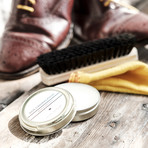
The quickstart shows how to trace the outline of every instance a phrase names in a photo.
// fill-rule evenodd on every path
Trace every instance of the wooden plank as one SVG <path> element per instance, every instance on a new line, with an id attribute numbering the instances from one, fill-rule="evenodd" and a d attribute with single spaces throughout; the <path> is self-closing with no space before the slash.
<path id="1" fill-rule="evenodd" d="M 30 76 L 20 79 L 8 81 L 6 80 L 0 80 L 0 93 L 1 91 L 0 96 L 0 111 L 13 101 L 25 92 L 33 88 L 33 87 L 41 82 L 40 74 L 39 73 L 35 73 L 37 74 L 34 74 Z"/>
<path id="2" fill-rule="evenodd" d="M 59 148 L 63 147 L 65 148 L 69 147 L 86 148 L 90 147 L 93 148 L 97 148 L 103 146 L 103 148 L 116 147 L 128 147 L 139 148 L 143 148 L 146 146 L 148 138 L 148 99 L 146 96 L 136 95 L 132 95 L 116 93 L 108 93 L 102 92 L 101 95 L 102 100 L 97 114 L 92 118 L 83 122 L 69 124 L 67 127 L 55 134 L 49 136 L 41 137 L 37 137 L 29 135 L 22 130 L 19 124 L 18 118 L 19 108 L 26 98 L 29 95 L 36 90 L 45 87 L 41 84 L 34 89 L 23 95 L 15 101 L 0 113 L 0 127 L 1 125 L 0 132 L 0 146 L 5 148 L 10 147 L 14 148 L 23 147 L 34 147 L 32 148 L 40 147 L 44 147 Z"/>

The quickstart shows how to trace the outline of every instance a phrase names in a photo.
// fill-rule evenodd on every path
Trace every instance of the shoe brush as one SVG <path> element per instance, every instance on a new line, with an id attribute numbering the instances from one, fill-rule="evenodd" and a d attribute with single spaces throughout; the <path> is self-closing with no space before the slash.
<path id="1" fill-rule="evenodd" d="M 53 85 L 59 83 L 64 82 L 68 80 L 71 73 L 75 71 L 82 71 L 90 73 L 99 71 L 119 65 L 128 61 L 138 60 L 138 55 L 137 50 L 134 46 L 136 40 L 134 35 L 130 34 L 120 34 L 120 35 L 108 38 L 96 40 L 95 41 L 85 42 L 84 43 L 68 47 L 60 50 L 56 50 L 42 55 L 38 57 L 37 62 L 39 64 L 42 81 L 45 85 Z"/>

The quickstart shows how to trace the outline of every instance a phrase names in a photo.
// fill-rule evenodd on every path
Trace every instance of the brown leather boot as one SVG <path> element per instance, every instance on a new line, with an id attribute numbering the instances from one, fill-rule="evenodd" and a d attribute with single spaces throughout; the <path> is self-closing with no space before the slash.
<path id="1" fill-rule="evenodd" d="M 145 41 L 143 40 L 148 40 L 148 15 L 145 14 L 139 11 L 135 8 L 129 5 L 123 4 L 118 4 L 114 2 L 111 0 L 77 0 L 75 1 L 74 10 L 74 22 L 75 26 L 74 28 L 75 36 L 80 39 L 78 40 L 85 41 L 92 40 L 113 36 L 120 33 L 125 33 L 125 32 L 129 33 L 133 33 L 137 38 L 138 42 Z"/>
<path id="2" fill-rule="evenodd" d="M 71 12 L 73 5 L 73 0 L 13 0 L 12 12 L 8 22 L 6 26 L 6 29 L 4 33 L 1 41 L 0 54 L 0 78 L 4 78 L 11 79 L 18 77 L 22 77 L 22 76 L 30 74 L 36 71 L 38 66 L 35 66 L 37 57 L 42 54 L 60 48 L 67 46 L 72 36 L 71 31 Z"/>

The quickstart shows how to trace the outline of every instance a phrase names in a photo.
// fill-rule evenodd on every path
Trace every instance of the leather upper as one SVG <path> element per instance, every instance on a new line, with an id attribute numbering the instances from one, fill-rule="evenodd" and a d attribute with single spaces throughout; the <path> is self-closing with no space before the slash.
<path id="1" fill-rule="evenodd" d="M 28 68 L 36 63 L 36 58 L 40 55 L 44 53 L 49 52 L 57 48 L 65 39 L 68 34 L 70 28 L 71 20 L 71 12 L 73 5 L 73 0 L 36 0 L 36 4 L 32 4 L 27 0 L 13 0 L 12 11 L 4 32 L 3 37 L 1 41 L 0 52 L 0 72 L 13 73 Z M 31 12 L 21 9 L 16 9 L 18 4 L 29 6 L 33 8 L 35 12 Z"/>
<path id="2" fill-rule="evenodd" d="M 90 4 L 90 0 L 80 0 L 75 2 L 74 17 L 75 26 L 74 31 L 76 36 L 80 39 L 84 41 L 93 40 L 101 38 L 109 37 L 120 33 L 124 33 L 127 32 L 135 34 L 138 40 L 142 40 L 148 38 L 148 16 L 142 12 L 138 12 L 134 10 L 126 8 L 112 2 L 106 7 L 102 4 L 104 3 L 97 0 L 92 0 Z"/>

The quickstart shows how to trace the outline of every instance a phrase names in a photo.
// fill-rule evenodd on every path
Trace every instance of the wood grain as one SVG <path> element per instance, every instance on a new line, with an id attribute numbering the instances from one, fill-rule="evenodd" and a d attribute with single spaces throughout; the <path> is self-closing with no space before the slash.
<path id="1" fill-rule="evenodd" d="M 34 74 L 25 78 L 20 79 L 16 80 L 7 81 L 3 80 L 0 80 L 0 93 L 1 91 L 0 96 L 0 111 L 16 99 L 20 96 L 25 92 L 33 88 L 33 87 L 41 82 L 40 74 L 39 73 L 35 73 L 37 74 Z"/>
<path id="2" fill-rule="evenodd" d="M 10 147 L 18 148 L 19 147 L 44 147 L 57 148 L 61 147 L 68 148 L 74 147 L 79 148 L 86 148 L 90 147 L 93 148 L 97 148 L 102 146 L 106 148 L 113 147 L 122 147 L 145 148 L 148 138 L 148 99 L 146 96 L 136 95 L 132 95 L 116 93 L 108 93 L 102 92 L 101 95 L 102 100 L 100 104 L 98 113 L 92 118 L 83 122 L 73 123 L 69 124 L 67 127 L 55 134 L 49 136 L 41 137 L 37 137 L 29 135 L 22 130 L 19 124 L 18 117 L 19 109 L 21 105 L 27 97 L 29 95 L 35 91 L 45 86 L 41 84 L 35 88 L 27 93 L 23 95 L 15 101 L 0 113 L 0 134 L 0 146 L 5 148 Z"/>

